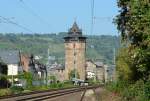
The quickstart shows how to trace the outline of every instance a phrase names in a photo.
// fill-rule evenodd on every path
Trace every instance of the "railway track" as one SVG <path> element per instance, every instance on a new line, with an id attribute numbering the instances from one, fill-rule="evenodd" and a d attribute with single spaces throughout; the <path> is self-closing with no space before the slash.
<path id="1" fill-rule="evenodd" d="M 65 95 L 72 93 L 83 91 L 87 90 L 88 89 L 94 89 L 100 87 L 98 86 L 84 86 L 82 87 L 77 87 L 69 88 L 54 90 L 49 90 L 43 91 L 33 92 L 22 94 L 16 95 L 12 95 L 8 96 L 0 97 L 0 101 L 40 101 L 53 98 Z"/>

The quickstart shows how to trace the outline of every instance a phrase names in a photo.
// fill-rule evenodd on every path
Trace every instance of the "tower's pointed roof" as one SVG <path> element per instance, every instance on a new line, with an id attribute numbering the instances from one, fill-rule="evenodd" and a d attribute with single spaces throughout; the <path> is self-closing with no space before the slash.
<path id="1" fill-rule="evenodd" d="M 86 40 L 86 36 L 85 38 L 82 34 L 82 31 L 78 26 L 76 22 L 74 22 L 72 26 L 69 30 L 68 34 L 65 38 L 64 36 L 65 42 L 74 41 L 84 41 L 85 43 Z"/>
<path id="2" fill-rule="evenodd" d="M 80 30 L 76 22 L 74 22 L 72 27 L 71 30 L 72 32 L 76 32 L 80 31 Z"/>
<path id="3" fill-rule="evenodd" d="M 74 22 L 72 27 L 70 28 L 69 33 L 72 34 L 81 34 L 82 33 L 81 28 L 80 30 L 76 22 Z"/>

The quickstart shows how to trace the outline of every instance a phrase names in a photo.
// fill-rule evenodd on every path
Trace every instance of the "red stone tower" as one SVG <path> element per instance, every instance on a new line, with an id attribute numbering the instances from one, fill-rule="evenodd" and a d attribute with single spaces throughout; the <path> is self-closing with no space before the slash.
<path id="1" fill-rule="evenodd" d="M 85 80 L 85 60 L 86 44 L 86 36 L 85 38 L 82 34 L 81 28 L 80 30 L 78 26 L 75 21 L 73 25 L 69 30 L 68 34 L 65 38 L 64 36 L 65 44 L 65 76 L 66 80 L 69 80 L 70 73 L 74 70 L 75 72 L 75 78 L 82 79 L 80 80 Z"/>

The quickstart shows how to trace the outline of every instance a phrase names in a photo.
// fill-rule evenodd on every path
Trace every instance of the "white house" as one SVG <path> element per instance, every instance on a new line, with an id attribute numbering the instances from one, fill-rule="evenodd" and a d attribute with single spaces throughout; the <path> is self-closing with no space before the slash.
<path id="1" fill-rule="evenodd" d="M 108 66 L 103 64 L 103 61 L 102 63 L 99 59 L 99 61 L 95 61 L 95 62 L 91 60 L 87 60 L 86 63 L 86 75 L 87 79 L 93 79 L 97 80 L 101 82 L 108 82 Z"/>
<path id="2" fill-rule="evenodd" d="M 8 70 L 7 75 L 18 75 L 18 65 L 16 64 L 8 64 L 7 66 Z"/>
<path id="3" fill-rule="evenodd" d="M 2 61 L 6 64 L 7 64 L 7 75 L 12 76 L 13 79 L 13 76 L 18 75 L 19 71 L 22 71 L 22 69 L 19 65 L 20 60 L 19 51 L 11 50 L 6 50 L 8 51 L 4 50 L 0 50 L 0 57 Z M 17 81 L 17 79 L 15 79 L 13 80 Z M 9 80 L 12 81 L 12 79 Z"/>

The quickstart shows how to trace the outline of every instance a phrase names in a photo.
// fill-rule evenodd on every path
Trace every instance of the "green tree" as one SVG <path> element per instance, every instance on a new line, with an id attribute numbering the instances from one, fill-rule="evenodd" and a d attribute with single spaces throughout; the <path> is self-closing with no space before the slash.
<path id="1" fill-rule="evenodd" d="M 15 77 L 17 77 L 21 79 L 25 79 L 27 83 L 27 87 L 31 87 L 32 86 L 33 76 L 30 72 L 22 72 L 24 73 L 20 73 L 20 74 Z"/>
<path id="2" fill-rule="evenodd" d="M 79 72 L 78 74 L 77 70 L 73 69 L 75 70 L 72 70 L 69 74 L 69 79 L 72 80 L 70 79 L 75 78 L 76 75 L 76 78 L 79 78 Z"/>
<path id="3" fill-rule="evenodd" d="M 121 8 L 120 13 L 115 20 L 117 25 L 118 30 L 121 32 L 122 40 L 126 44 L 125 48 L 126 46 L 128 49 L 128 54 L 130 59 L 132 63 L 132 66 L 129 68 L 133 68 L 131 69 L 134 70 L 136 76 L 135 76 L 134 80 L 137 80 L 142 79 L 146 82 L 149 78 L 150 74 L 150 67 L 149 69 L 150 63 L 150 24 L 150 1 L 148 0 L 118 0 L 118 6 Z"/>
<path id="4" fill-rule="evenodd" d="M 123 48 L 125 49 L 120 49 L 119 53 L 116 60 L 116 67 L 118 72 L 118 76 L 119 80 L 128 80 L 128 82 L 131 78 L 132 73 L 131 68 L 130 69 L 131 64 L 129 56 L 127 52 L 127 49 Z"/>
<path id="5" fill-rule="evenodd" d="M 48 79 L 52 81 L 54 83 L 56 83 L 56 76 L 52 75 L 53 76 L 49 76 Z"/>

